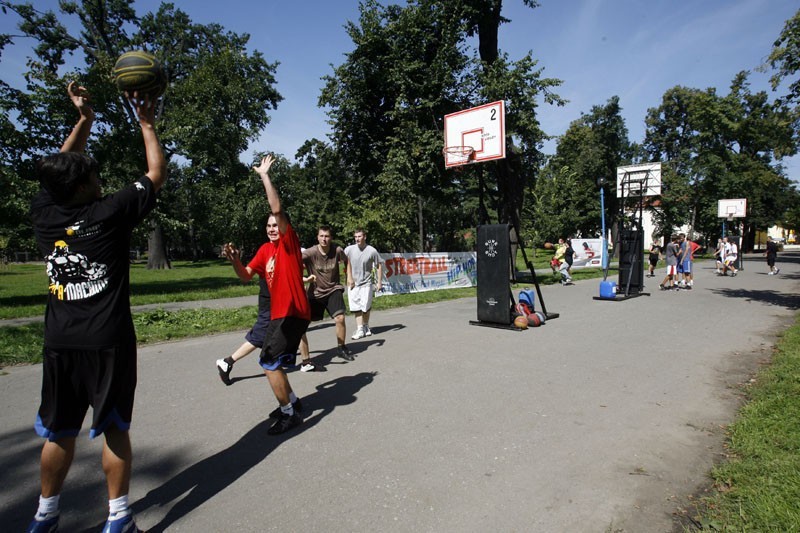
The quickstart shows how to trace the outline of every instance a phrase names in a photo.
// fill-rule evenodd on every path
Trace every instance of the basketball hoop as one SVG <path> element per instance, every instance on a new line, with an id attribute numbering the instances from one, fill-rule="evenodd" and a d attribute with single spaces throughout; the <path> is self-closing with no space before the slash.
<path id="1" fill-rule="evenodd" d="M 474 159 L 475 152 L 473 147 L 469 146 L 448 146 L 443 149 L 443 154 L 445 158 L 445 165 L 448 167 L 465 165 Z"/>

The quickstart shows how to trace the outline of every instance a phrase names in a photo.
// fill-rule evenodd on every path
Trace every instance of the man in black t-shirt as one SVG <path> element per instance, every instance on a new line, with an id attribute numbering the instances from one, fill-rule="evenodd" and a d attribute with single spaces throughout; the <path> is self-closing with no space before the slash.
<path id="1" fill-rule="evenodd" d="M 36 433 L 47 439 L 41 452 L 41 493 L 38 510 L 27 531 L 55 531 L 58 525 L 59 515 L 58 499 L 74 454 L 75 440 L 90 405 L 94 408 L 90 438 L 104 434 L 102 465 L 106 476 L 109 499 L 109 517 L 104 531 L 138 531 L 128 504 L 132 454 L 128 430 L 130 426 L 136 383 L 136 339 L 129 304 L 129 249 L 133 229 L 155 206 L 156 194 L 166 179 L 166 163 L 155 129 L 155 99 L 135 93 L 127 96 L 141 127 L 148 170 L 145 175 L 117 192 L 102 196 L 98 163 L 84 153 L 94 117 L 86 89 L 71 82 L 67 91 L 81 117 L 58 154 L 45 157 L 36 164 L 42 189 L 32 202 L 31 215 L 38 247 L 45 259 L 49 288 L 45 318 L 42 397 L 35 424 Z"/>

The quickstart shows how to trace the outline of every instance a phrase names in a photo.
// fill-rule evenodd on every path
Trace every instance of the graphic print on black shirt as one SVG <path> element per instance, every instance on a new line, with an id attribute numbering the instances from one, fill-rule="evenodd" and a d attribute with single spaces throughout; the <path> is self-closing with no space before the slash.
<path id="1" fill-rule="evenodd" d="M 73 301 L 91 297 L 107 289 L 109 284 L 108 269 L 107 265 L 91 262 L 84 254 L 70 252 L 69 247 L 65 241 L 60 240 L 55 243 L 54 251 L 46 258 L 46 270 L 50 281 L 49 290 L 60 300 Z"/>

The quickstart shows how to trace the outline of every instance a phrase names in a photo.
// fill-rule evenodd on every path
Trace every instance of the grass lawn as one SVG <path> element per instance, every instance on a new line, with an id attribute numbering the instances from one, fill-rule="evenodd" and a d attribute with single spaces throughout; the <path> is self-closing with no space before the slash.
<path id="1" fill-rule="evenodd" d="M 175 261 L 171 270 L 147 270 L 145 263 L 131 264 L 131 305 L 137 305 L 234 297 L 258 294 L 258 285 L 254 283 L 243 285 L 235 275 L 229 263 L 223 260 L 209 260 L 197 262 Z M 0 319 L 6 319 L 42 315 L 45 307 L 48 281 L 43 263 L 9 265 L 0 271 Z"/>
<path id="2" fill-rule="evenodd" d="M 761 370 L 747 392 L 748 402 L 740 411 L 736 420 L 728 429 L 727 460 L 712 471 L 714 486 L 711 495 L 698 501 L 698 515 L 693 518 L 694 525 L 689 531 L 721 532 L 800 532 L 800 318 L 793 327 L 787 330 L 774 352 L 771 365 Z"/>

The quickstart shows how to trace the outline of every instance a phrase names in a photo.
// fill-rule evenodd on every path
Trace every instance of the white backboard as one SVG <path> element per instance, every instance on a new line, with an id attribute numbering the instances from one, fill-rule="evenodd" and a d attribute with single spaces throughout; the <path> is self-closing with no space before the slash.
<path id="1" fill-rule="evenodd" d="M 635 165 L 623 166 L 617 168 L 617 198 L 628 197 L 653 196 L 661 194 L 661 162 Z"/>
<path id="2" fill-rule="evenodd" d="M 718 202 L 718 218 L 744 218 L 746 215 L 746 211 L 747 199 L 720 199 Z"/>
<path id="3" fill-rule="evenodd" d="M 467 146 L 474 150 L 473 156 L 467 161 L 457 157 L 452 157 L 445 151 L 445 166 L 449 167 L 497 159 L 505 158 L 506 145 L 505 138 L 505 112 L 504 101 L 497 101 L 472 108 L 445 115 L 444 120 L 444 142 L 445 150 L 449 147 Z"/>

